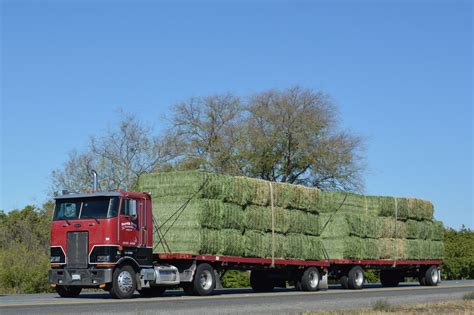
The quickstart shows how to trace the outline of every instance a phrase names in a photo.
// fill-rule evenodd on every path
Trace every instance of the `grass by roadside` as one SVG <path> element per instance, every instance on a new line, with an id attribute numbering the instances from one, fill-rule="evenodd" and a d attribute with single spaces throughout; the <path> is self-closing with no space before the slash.
<path id="1" fill-rule="evenodd" d="M 425 304 L 405 305 L 393 305 L 384 300 L 380 300 L 375 303 L 371 309 L 346 310 L 342 311 L 318 312 L 310 312 L 304 314 L 306 315 L 367 315 L 389 314 L 393 315 L 410 314 L 416 315 L 423 314 L 474 314 L 474 299 L 465 298 L 464 300 Z M 474 292 L 469 295 L 474 297 Z"/>

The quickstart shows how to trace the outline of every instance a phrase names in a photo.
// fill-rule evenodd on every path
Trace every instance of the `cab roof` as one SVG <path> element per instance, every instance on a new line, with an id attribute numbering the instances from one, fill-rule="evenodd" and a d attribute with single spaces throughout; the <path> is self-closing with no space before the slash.
<path id="1" fill-rule="evenodd" d="M 95 192 L 93 193 L 73 193 L 65 194 L 58 196 L 57 195 L 54 199 L 56 200 L 61 199 L 68 199 L 83 198 L 104 197 L 119 197 L 123 195 L 121 192 Z"/>

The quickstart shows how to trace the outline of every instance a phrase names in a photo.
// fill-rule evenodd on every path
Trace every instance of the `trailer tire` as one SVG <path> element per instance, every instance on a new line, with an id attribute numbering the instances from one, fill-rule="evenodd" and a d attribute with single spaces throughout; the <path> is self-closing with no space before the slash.
<path id="1" fill-rule="evenodd" d="M 163 295 L 166 290 L 166 288 L 164 287 L 151 287 L 149 288 L 144 288 L 138 291 L 142 297 L 159 297 Z"/>
<path id="2" fill-rule="evenodd" d="M 421 286 L 426 286 L 426 278 L 423 276 L 419 276 L 418 279 Z"/>
<path id="3" fill-rule="evenodd" d="M 364 271 L 363 271 L 362 267 L 358 266 L 353 266 L 350 270 L 348 274 L 348 281 L 347 281 L 349 290 L 350 289 L 354 289 L 358 290 L 363 288 L 363 286 L 365 279 Z"/>
<path id="4" fill-rule="evenodd" d="M 424 276 L 425 280 L 425 285 L 430 286 L 437 286 L 439 282 L 439 278 L 438 267 L 435 265 L 433 265 L 427 269 Z"/>
<path id="5" fill-rule="evenodd" d="M 274 282 L 269 279 L 264 271 L 260 270 L 253 270 L 251 273 L 250 278 L 250 282 L 252 289 L 256 292 L 269 292 L 273 290 L 274 288 Z"/>
<path id="6" fill-rule="evenodd" d="M 346 275 L 344 275 L 340 277 L 339 281 L 341 285 L 342 289 L 349 289 L 348 278 L 348 276 Z"/>
<path id="7" fill-rule="evenodd" d="M 401 282 L 401 278 L 398 272 L 391 270 L 381 270 L 380 273 L 380 281 L 383 287 L 398 287 L 400 280 Z"/>
<path id="8" fill-rule="evenodd" d="M 214 268 L 210 265 L 206 263 L 201 263 L 203 264 L 198 265 L 196 269 L 194 277 L 192 282 L 188 283 L 183 283 L 182 287 L 186 294 L 190 295 L 201 296 L 206 296 L 212 294 L 212 293 L 216 286 L 216 279 L 215 272 Z"/>
<path id="9" fill-rule="evenodd" d="M 77 297 L 81 292 L 82 291 L 82 287 L 76 286 L 63 286 L 59 285 L 55 287 L 57 293 L 62 297 L 69 298 L 73 297 Z"/>
<path id="10" fill-rule="evenodd" d="M 113 274 L 112 280 L 112 286 L 110 292 L 111 296 L 118 299 L 127 299 L 132 297 L 137 287 L 136 278 L 136 273 L 133 267 L 129 265 L 125 265 L 116 268 Z"/>
<path id="11" fill-rule="evenodd" d="M 295 286 L 300 289 L 298 290 L 305 291 L 317 291 L 319 286 L 320 277 L 318 269 L 314 267 L 311 267 L 307 269 L 301 274 L 301 277 L 297 280 L 297 284 Z"/>

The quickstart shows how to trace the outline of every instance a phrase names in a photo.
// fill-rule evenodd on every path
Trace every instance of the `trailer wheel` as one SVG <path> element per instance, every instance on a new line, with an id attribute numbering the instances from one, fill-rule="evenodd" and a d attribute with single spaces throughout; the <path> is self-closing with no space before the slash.
<path id="1" fill-rule="evenodd" d="M 157 297 L 162 296 L 166 289 L 165 287 L 153 287 L 149 288 L 144 288 L 138 291 L 142 297 Z"/>
<path id="2" fill-rule="evenodd" d="M 211 295 L 216 285 L 216 280 L 214 268 L 210 265 L 206 263 L 201 263 L 203 264 L 198 265 L 196 269 L 194 277 L 192 282 L 188 283 L 184 283 L 182 286 L 186 294 L 190 295 L 203 296 Z"/>
<path id="3" fill-rule="evenodd" d="M 256 292 L 269 292 L 273 290 L 274 288 L 274 282 L 270 279 L 269 279 L 264 271 L 260 270 L 252 270 L 250 278 L 250 282 L 252 289 Z"/>
<path id="4" fill-rule="evenodd" d="M 381 270 L 380 273 L 380 280 L 383 287 L 394 287 L 398 286 L 401 279 L 401 278 L 398 272 L 391 270 Z"/>
<path id="5" fill-rule="evenodd" d="M 110 293 L 114 298 L 123 299 L 127 299 L 132 297 L 136 289 L 137 284 L 136 281 L 136 275 L 135 271 L 132 267 L 128 265 L 124 265 L 124 266 L 116 268 L 113 274 L 113 280 L 111 289 Z"/>
<path id="6" fill-rule="evenodd" d="M 425 285 L 430 286 L 437 286 L 439 282 L 439 278 L 438 267 L 434 265 L 433 265 L 426 270 L 424 278 L 425 278 Z"/>
<path id="7" fill-rule="evenodd" d="M 348 274 L 348 279 L 347 283 L 349 289 L 362 289 L 365 278 L 363 269 L 359 266 L 355 266 L 350 269 L 350 270 Z"/>
<path id="8" fill-rule="evenodd" d="M 426 286 L 426 278 L 423 276 L 419 276 L 418 279 L 421 286 Z"/>
<path id="9" fill-rule="evenodd" d="M 314 267 L 310 267 L 303 272 L 295 285 L 295 286 L 298 290 L 307 291 L 314 291 L 318 290 L 320 277 L 318 269 Z"/>
<path id="10" fill-rule="evenodd" d="M 56 286 L 56 292 L 62 297 L 69 298 L 73 297 L 77 297 L 81 292 L 82 291 L 82 287 L 76 286 Z"/>
<path id="11" fill-rule="evenodd" d="M 341 285 L 342 288 L 345 289 L 349 289 L 348 278 L 348 276 L 346 275 L 344 275 L 340 277 L 339 281 Z"/>

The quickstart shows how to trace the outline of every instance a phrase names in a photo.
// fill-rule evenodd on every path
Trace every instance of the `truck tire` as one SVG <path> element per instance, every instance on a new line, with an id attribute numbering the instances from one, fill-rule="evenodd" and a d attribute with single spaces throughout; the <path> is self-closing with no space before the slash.
<path id="1" fill-rule="evenodd" d="M 82 287 L 76 286 L 56 286 L 56 292 L 62 297 L 68 298 L 72 297 L 76 297 L 81 293 L 82 289 Z"/>
<path id="2" fill-rule="evenodd" d="M 349 289 L 354 289 L 358 290 L 363 288 L 363 286 L 365 278 L 363 269 L 359 266 L 355 266 L 350 269 L 350 270 L 348 274 L 348 279 L 347 283 Z"/>
<path id="3" fill-rule="evenodd" d="M 425 285 L 430 286 L 437 286 L 439 282 L 438 266 L 433 265 L 427 269 L 424 276 L 425 280 Z"/>
<path id="4" fill-rule="evenodd" d="M 203 264 L 198 265 L 196 269 L 193 281 L 189 283 L 183 283 L 182 286 L 186 294 L 190 295 L 201 296 L 206 296 L 211 294 L 215 288 L 216 284 L 216 278 L 214 268 L 210 265 L 206 263 L 201 263 Z"/>
<path id="5" fill-rule="evenodd" d="M 344 275 L 340 277 L 339 281 L 341 285 L 342 288 L 345 289 L 349 289 L 348 278 L 348 276 L 346 275 Z"/>
<path id="6" fill-rule="evenodd" d="M 132 297 L 135 291 L 137 286 L 136 279 L 136 272 L 132 267 L 128 265 L 124 265 L 116 268 L 113 274 L 112 281 L 112 286 L 110 290 L 111 296 L 118 299 L 127 299 Z"/>
<path id="7" fill-rule="evenodd" d="M 419 276 L 418 279 L 421 286 L 426 286 L 426 278 L 423 276 Z"/>
<path id="8" fill-rule="evenodd" d="M 250 279 L 250 283 L 252 288 L 255 292 L 269 292 L 273 290 L 274 288 L 274 282 L 270 279 L 269 279 L 264 271 L 260 270 L 253 270 L 251 273 Z"/>
<path id="9" fill-rule="evenodd" d="M 295 285 L 295 287 L 302 291 L 314 291 L 318 290 L 320 277 L 318 269 L 314 267 L 310 267 L 303 272 Z"/>
<path id="10" fill-rule="evenodd" d="M 401 278 L 398 272 L 391 270 L 381 270 L 380 273 L 380 281 L 383 287 L 398 287 L 400 280 L 401 282 Z"/>
<path id="11" fill-rule="evenodd" d="M 151 287 L 149 288 L 144 288 L 138 291 L 142 297 L 159 297 L 163 295 L 166 290 L 166 288 L 164 287 Z"/>

